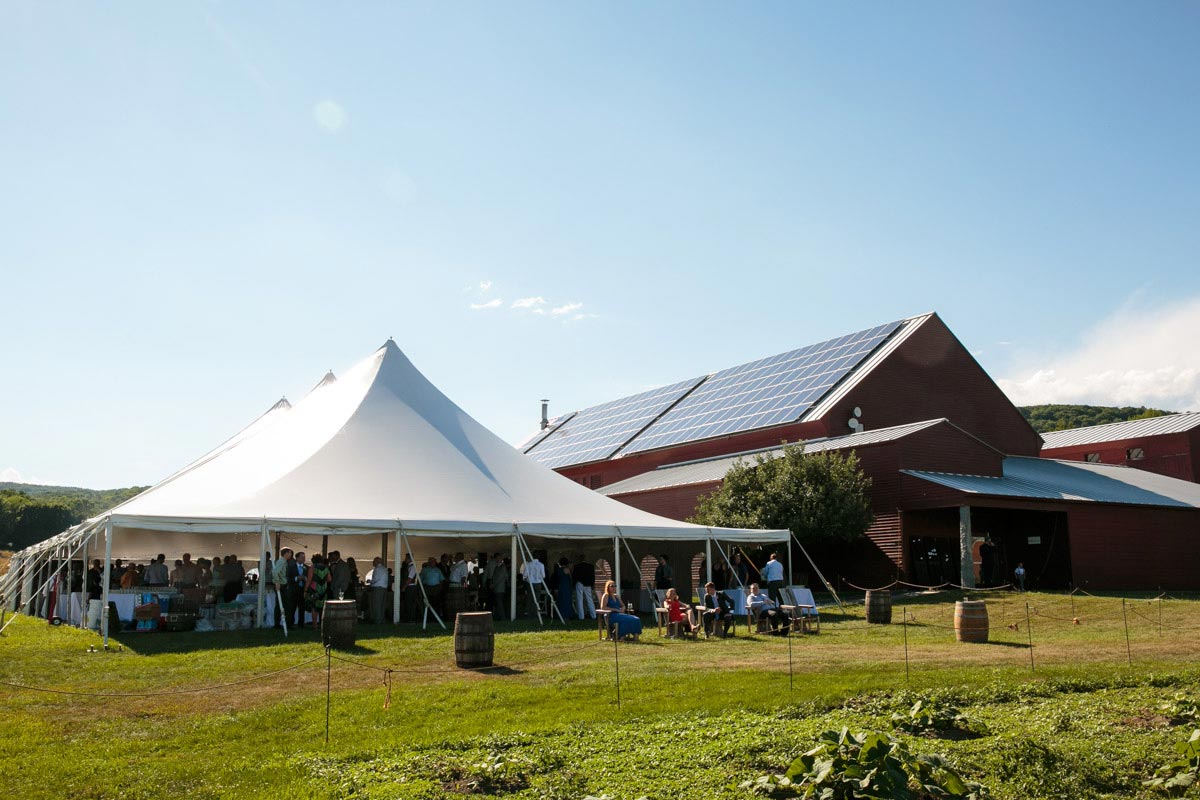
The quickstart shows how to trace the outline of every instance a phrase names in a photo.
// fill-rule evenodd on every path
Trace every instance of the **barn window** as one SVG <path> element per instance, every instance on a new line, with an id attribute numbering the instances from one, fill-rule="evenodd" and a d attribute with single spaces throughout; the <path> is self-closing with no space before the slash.
<path id="1" fill-rule="evenodd" d="M 1087 453 L 1085 456 L 1085 461 L 1088 463 L 1100 463 L 1101 461 L 1100 453 Z"/>
<path id="2" fill-rule="evenodd" d="M 1145 459 L 1144 449 L 1140 447 L 1135 447 L 1127 450 L 1127 460 L 1134 461 Z"/>

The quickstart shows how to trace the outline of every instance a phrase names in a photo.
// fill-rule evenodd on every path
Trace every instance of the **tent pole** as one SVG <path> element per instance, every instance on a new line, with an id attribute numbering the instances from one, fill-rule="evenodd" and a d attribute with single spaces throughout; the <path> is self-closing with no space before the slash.
<path id="1" fill-rule="evenodd" d="M 430 603 L 422 581 L 421 583 L 418 575 L 417 585 L 420 589 L 422 595 L 424 607 L 422 626 L 422 631 L 426 627 L 428 616 L 431 612 L 435 619 L 443 629 L 446 629 L 446 625 L 440 616 Z M 399 535 L 410 553 L 413 552 L 411 542 L 402 530 Z"/>
<path id="2" fill-rule="evenodd" d="M 614 552 L 613 569 L 613 578 L 615 585 L 619 602 L 620 602 L 621 582 L 620 552 L 619 537 L 614 534 L 613 541 Z"/>
<path id="3" fill-rule="evenodd" d="M 808 561 L 826 588 L 830 593 L 841 611 L 845 614 L 845 609 L 832 585 L 828 582 L 802 544 L 793 532 L 789 532 L 791 537 L 796 543 L 802 553 Z"/>
<path id="4" fill-rule="evenodd" d="M 517 537 L 515 531 L 511 538 L 511 549 L 509 577 L 510 605 L 510 621 L 515 622 L 516 618 L 517 582 L 519 573 L 517 569 L 518 551 Z"/>
<path id="5" fill-rule="evenodd" d="M 257 584 L 258 593 L 257 600 L 257 628 L 265 628 L 265 589 L 268 579 L 269 564 L 266 559 L 266 554 L 269 547 L 269 535 L 267 522 L 264 516 L 260 526 L 259 554 L 259 576 Z"/>
<path id="6" fill-rule="evenodd" d="M 111 561 L 113 534 L 113 527 L 110 515 L 105 521 L 105 534 L 106 538 L 105 549 L 105 562 L 103 567 L 102 588 L 102 601 L 101 624 L 104 649 L 107 649 L 109 637 L 109 592 L 111 573 Z"/>
<path id="7" fill-rule="evenodd" d="M 400 538 L 400 531 L 403 524 L 398 522 L 397 528 L 393 535 L 394 566 L 393 571 L 394 578 L 393 583 L 393 606 L 392 610 L 393 620 L 393 625 L 398 625 L 400 621 L 401 602 L 405 578 L 401 572 L 402 558 Z"/>
<path id="8" fill-rule="evenodd" d="M 532 557 L 532 553 L 519 531 L 518 525 L 513 524 L 515 538 L 521 548 L 521 556 L 523 564 L 527 566 Z M 528 591 L 534 601 L 536 615 L 540 626 L 544 624 L 540 610 L 540 604 L 537 600 L 532 583 L 526 581 L 528 587 Z M 543 588 L 546 582 L 543 579 Z"/>
<path id="9" fill-rule="evenodd" d="M 89 567 L 89 559 L 88 543 L 92 536 L 85 536 L 82 545 L 82 560 L 80 610 L 80 619 L 78 627 L 82 628 L 86 627 L 87 585 L 87 575 Z"/>
<path id="10" fill-rule="evenodd" d="M 708 529 L 709 536 L 705 541 L 705 557 L 706 571 L 705 582 L 712 582 L 712 550 L 711 546 L 712 542 L 712 534 L 711 529 Z M 698 592 L 702 600 L 706 593 L 702 590 Z"/>
<path id="11" fill-rule="evenodd" d="M 543 590 L 549 599 L 550 616 L 552 621 L 556 613 L 561 621 L 565 626 L 566 622 L 558 608 L 556 600 L 553 593 L 548 587 L 548 582 L 544 580 L 542 583 Z M 532 551 L 526 540 L 518 531 L 518 535 L 522 545 L 529 555 L 532 561 Z M 538 609 L 539 622 L 541 622 L 540 607 Z"/>

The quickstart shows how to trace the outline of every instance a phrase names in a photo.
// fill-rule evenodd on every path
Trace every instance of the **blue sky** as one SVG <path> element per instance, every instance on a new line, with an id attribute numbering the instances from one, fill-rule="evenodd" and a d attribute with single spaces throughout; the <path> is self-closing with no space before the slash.
<path id="1" fill-rule="evenodd" d="M 345 369 L 391 336 L 450 397 L 510 442 L 532 431 L 544 395 L 557 413 L 927 310 L 936 310 L 1018 401 L 1131 402 L 1200 409 L 1200 357 L 1178 340 L 1200 335 L 1200 47 L 1200 7 L 1186 3 L 675 4 L 75 4 L 13 2 L 0 5 L 0 209 L 4 368 L 0 382 L 0 468 L 11 478 L 101 487 L 154 482 L 240 428 L 283 394 L 297 400 L 328 368 Z"/>

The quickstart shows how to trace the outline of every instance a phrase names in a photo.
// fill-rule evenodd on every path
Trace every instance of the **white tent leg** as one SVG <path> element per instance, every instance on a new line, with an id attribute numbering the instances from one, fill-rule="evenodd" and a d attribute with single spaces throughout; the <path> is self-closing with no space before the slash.
<path id="1" fill-rule="evenodd" d="M 105 534 L 106 538 L 105 549 L 105 560 L 103 568 L 102 587 L 102 596 L 101 627 L 104 647 L 107 648 L 109 637 L 109 592 L 111 573 L 111 559 L 113 536 L 113 526 L 110 516 L 105 523 Z"/>
<path id="2" fill-rule="evenodd" d="M 259 563 L 259 578 L 257 584 L 258 593 L 257 602 L 257 628 L 265 628 L 265 588 L 268 581 L 268 572 L 270 565 L 266 558 L 266 554 L 269 547 L 269 537 L 265 517 L 260 526 Z"/>
<path id="3" fill-rule="evenodd" d="M 435 609 L 431 605 L 423 583 L 419 578 L 416 583 L 420 590 L 422 596 L 424 607 L 422 626 L 422 630 L 426 629 L 429 614 L 432 614 L 441 627 L 445 630 L 447 626 Z M 400 536 L 408 550 L 412 552 L 411 543 L 405 534 L 401 531 Z"/>
<path id="4" fill-rule="evenodd" d="M 542 581 L 543 590 L 549 599 L 550 616 L 552 620 L 556 614 L 565 626 L 566 622 L 557 606 L 556 600 L 546 581 Z M 532 560 L 532 551 L 527 542 L 518 532 L 518 537 L 522 546 L 528 555 L 530 560 Z M 539 621 L 541 625 L 540 604 L 537 608 Z M 532 585 L 530 585 L 531 590 L 532 592 Z"/>
<path id="5" fill-rule="evenodd" d="M 88 601 L 87 582 L 87 578 L 89 567 L 89 555 L 88 544 L 90 537 L 85 537 L 82 544 L 82 568 L 80 586 L 81 586 L 80 613 L 79 628 L 86 628 L 86 616 Z"/>
<path id="6" fill-rule="evenodd" d="M 518 547 L 516 534 L 514 533 L 511 539 L 511 549 L 509 577 L 510 605 L 510 621 L 515 621 L 517 617 L 516 607 L 517 597 L 517 583 L 519 574 L 516 567 L 518 558 Z"/>
<path id="7" fill-rule="evenodd" d="M 393 536 L 393 558 L 394 562 L 393 573 L 394 577 L 393 588 L 393 625 L 399 624 L 400 620 L 401 603 L 405 578 L 402 574 L 402 558 L 399 526 Z"/>
<path id="8" fill-rule="evenodd" d="M 613 541 L 614 552 L 613 567 L 613 578 L 618 599 L 620 602 L 621 584 L 620 545 L 618 536 L 614 536 Z"/>

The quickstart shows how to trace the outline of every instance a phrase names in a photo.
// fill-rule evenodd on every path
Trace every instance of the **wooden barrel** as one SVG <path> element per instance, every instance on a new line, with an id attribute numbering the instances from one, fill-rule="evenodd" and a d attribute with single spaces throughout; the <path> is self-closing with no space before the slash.
<path id="1" fill-rule="evenodd" d="M 461 612 L 456 615 L 454 636 L 456 665 L 461 668 L 483 667 L 492 666 L 494 654 L 494 637 L 493 618 L 491 612 Z"/>
<path id="2" fill-rule="evenodd" d="M 356 639 L 357 607 L 356 602 L 352 600 L 326 600 L 323 607 L 321 622 L 322 642 L 337 648 L 346 649 L 354 647 Z"/>
<path id="3" fill-rule="evenodd" d="M 454 617 L 461 612 L 466 612 L 470 611 L 468 590 L 464 587 L 455 585 L 448 585 L 446 589 L 445 598 L 445 612 L 447 617 Z"/>
<path id="4" fill-rule="evenodd" d="M 866 621 L 871 624 L 891 624 L 892 612 L 891 594 L 889 589 L 880 589 L 866 591 Z"/>
<path id="5" fill-rule="evenodd" d="M 989 634 L 989 623 L 986 605 L 984 601 L 976 601 L 965 600 L 956 602 L 954 624 L 957 641 L 987 643 Z"/>

